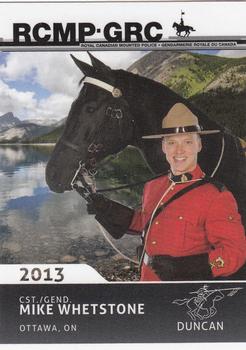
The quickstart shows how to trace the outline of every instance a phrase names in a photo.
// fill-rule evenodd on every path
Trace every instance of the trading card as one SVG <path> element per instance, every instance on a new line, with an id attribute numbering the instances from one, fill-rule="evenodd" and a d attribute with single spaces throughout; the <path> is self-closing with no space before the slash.
<path id="1" fill-rule="evenodd" d="M 245 342 L 246 265 L 246 242 L 245 237 L 246 205 L 245 201 L 246 177 L 245 153 L 246 141 L 246 35 L 244 23 L 245 2 L 113 2 L 0 2 L 0 318 L 0 344 L 170 343 Z"/>

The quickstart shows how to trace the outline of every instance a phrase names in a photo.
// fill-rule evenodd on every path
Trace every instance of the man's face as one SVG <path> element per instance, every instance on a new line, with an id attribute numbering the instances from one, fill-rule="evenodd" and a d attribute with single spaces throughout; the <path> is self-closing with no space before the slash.
<path id="1" fill-rule="evenodd" d="M 197 164 L 197 156 L 201 149 L 202 148 L 200 136 L 197 134 L 186 133 L 188 134 L 180 134 L 172 136 L 165 136 L 162 142 L 162 151 L 166 154 L 166 158 L 172 170 L 173 174 L 178 175 L 188 172 L 190 172 L 194 170 Z"/>

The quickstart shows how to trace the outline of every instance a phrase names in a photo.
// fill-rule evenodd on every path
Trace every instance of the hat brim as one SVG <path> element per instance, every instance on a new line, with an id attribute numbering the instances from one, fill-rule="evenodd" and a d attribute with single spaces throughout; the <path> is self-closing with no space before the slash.
<path id="1" fill-rule="evenodd" d="M 161 138 L 165 136 L 172 136 L 176 135 L 191 134 L 209 135 L 210 134 L 220 133 L 222 131 L 220 130 L 205 130 L 203 131 L 186 132 L 174 133 L 166 133 L 155 135 L 150 135 L 142 136 L 142 139 L 157 139 Z"/>

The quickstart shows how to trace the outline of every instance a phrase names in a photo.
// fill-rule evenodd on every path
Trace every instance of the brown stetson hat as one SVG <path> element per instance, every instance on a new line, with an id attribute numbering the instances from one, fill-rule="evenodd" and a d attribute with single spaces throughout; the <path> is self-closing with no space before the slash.
<path id="1" fill-rule="evenodd" d="M 210 134 L 219 133 L 221 130 L 202 130 L 202 128 L 199 124 L 198 119 L 191 111 L 191 110 L 182 103 L 176 103 L 169 111 L 162 121 L 162 132 L 157 135 L 149 135 L 141 137 L 144 139 L 149 139 L 162 138 L 163 136 L 167 136 L 179 134 L 189 133 Z"/>

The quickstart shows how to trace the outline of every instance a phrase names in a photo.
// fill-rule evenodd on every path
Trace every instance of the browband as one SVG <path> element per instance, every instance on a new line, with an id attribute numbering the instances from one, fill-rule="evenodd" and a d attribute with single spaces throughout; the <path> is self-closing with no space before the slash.
<path id="1" fill-rule="evenodd" d="M 117 98 L 121 96 L 122 96 L 122 94 L 121 90 L 107 83 L 95 78 L 90 77 L 86 77 L 83 80 L 84 83 L 88 83 L 94 85 L 95 85 L 103 89 L 108 91 L 109 92 L 113 95 L 113 97 Z"/>

